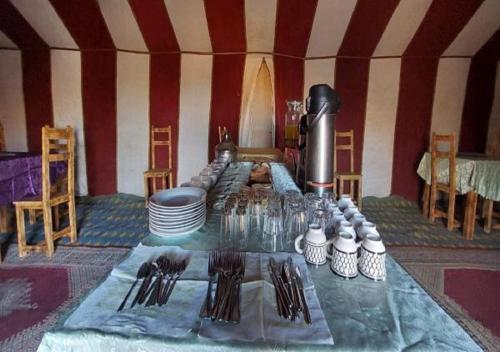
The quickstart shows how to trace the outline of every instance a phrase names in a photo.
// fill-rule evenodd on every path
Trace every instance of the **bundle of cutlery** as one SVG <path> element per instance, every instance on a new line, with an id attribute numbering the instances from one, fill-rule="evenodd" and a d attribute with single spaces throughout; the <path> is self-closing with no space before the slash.
<path id="1" fill-rule="evenodd" d="M 134 282 L 117 311 L 123 310 L 130 295 L 138 281 L 142 279 L 142 283 L 130 307 L 131 309 L 137 304 L 141 304 L 145 303 L 146 307 L 157 305 L 162 306 L 166 304 L 174 288 L 177 281 L 187 267 L 188 261 L 185 259 L 174 259 L 170 258 L 166 255 L 162 255 L 152 262 L 146 262 L 141 265 L 138 271 Z"/>
<path id="2" fill-rule="evenodd" d="M 293 265 L 291 256 L 289 256 L 287 260 L 282 263 L 278 264 L 274 258 L 269 258 L 268 269 L 275 289 L 277 304 L 278 314 L 282 317 L 289 320 L 294 321 L 302 315 L 304 320 L 308 325 L 312 324 L 311 318 L 305 295 L 301 273 L 299 267 Z"/>
<path id="3" fill-rule="evenodd" d="M 210 253 L 208 267 L 208 284 L 206 297 L 199 314 L 201 318 L 210 319 L 218 321 L 237 323 L 240 321 L 241 315 L 240 311 L 241 285 L 244 277 L 245 269 L 245 253 L 230 250 L 228 251 L 214 251 Z M 216 279 L 216 285 L 214 297 L 212 299 L 213 291 L 213 283 Z"/>

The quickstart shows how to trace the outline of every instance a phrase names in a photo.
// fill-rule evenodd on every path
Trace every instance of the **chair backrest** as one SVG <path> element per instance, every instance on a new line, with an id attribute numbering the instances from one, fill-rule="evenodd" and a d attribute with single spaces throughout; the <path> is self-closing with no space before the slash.
<path id="1" fill-rule="evenodd" d="M 227 128 L 224 126 L 218 126 L 219 142 L 219 143 L 223 141 L 222 140 L 224 136 L 225 132 L 226 134 Z"/>
<path id="2" fill-rule="evenodd" d="M 170 125 L 166 127 L 156 127 L 152 126 L 151 131 L 151 137 L 150 146 L 151 150 L 150 154 L 151 158 L 150 163 L 152 169 L 156 168 L 156 151 L 157 147 L 167 146 L 168 152 L 168 168 L 172 169 L 172 142 L 171 127 Z M 165 138 L 161 138 L 162 135 Z"/>
<path id="3" fill-rule="evenodd" d="M 0 121 L 0 152 L 6 151 L 6 145 L 4 131 L 3 127 Z"/>
<path id="4" fill-rule="evenodd" d="M 337 151 L 349 151 L 349 171 L 354 173 L 354 132 L 351 128 L 351 130 L 343 132 L 339 132 L 335 130 L 334 146 L 335 150 L 334 163 L 334 172 L 338 171 L 337 170 Z M 347 143 L 339 143 L 337 139 L 347 139 Z"/>
<path id="5" fill-rule="evenodd" d="M 74 162 L 75 158 L 74 151 L 74 130 L 69 125 L 65 128 L 52 128 L 46 125 L 42 129 L 42 194 L 44 202 L 48 202 L 51 198 L 54 187 L 51 183 L 50 170 L 51 172 L 51 164 L 56 163 L 66 163 L 67 172 L 67 176 L 63 177 L 56 181 L 58 186 L 62 186 L 65 190 L 58 190 L 57 195 L 67 194 L 74 195 L 74 181 L 75 177 L 74 170 Z"/>
<path id="6" fill-rule="evenodd" d="M 439 159 L 447 159 L 449 164 L 449 179 L 448 183 L 451 191 L 455 191 L 456 179 L 455 175 L 456 169 L 456 159 L 455 134 L 443 135 L 437 134 L 433 131 L 431 142 L 431 184 L 437 183 L 438 171 L 438 167 Z"/>

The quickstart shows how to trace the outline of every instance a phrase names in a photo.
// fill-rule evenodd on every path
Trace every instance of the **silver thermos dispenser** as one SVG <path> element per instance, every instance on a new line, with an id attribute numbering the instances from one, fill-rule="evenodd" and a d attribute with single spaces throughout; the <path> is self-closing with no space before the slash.
<path id="1" fill-rule="evenodd" d="M 306 103 L 307 113 L 304 119 L 305 127 L 305 147 L 301 148 L 303 153 L 305 149 L 305 175 L 304 180 L 306 192 L 313 192 L 320 195 L 326 191 L 332 192 L 334 189 L 334 185 L 333 181 L 334 173 L 333 167 L 335 155 L 334 148 L 335 122 L 336 114 L 340 107 L 340 99 L 336 91 L 326 84 L 320 84 L 311 86 Z"/>

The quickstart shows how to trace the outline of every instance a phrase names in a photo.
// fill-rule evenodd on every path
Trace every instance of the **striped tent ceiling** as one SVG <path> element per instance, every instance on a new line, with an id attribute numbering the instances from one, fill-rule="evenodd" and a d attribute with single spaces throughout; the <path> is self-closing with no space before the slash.
<path id="1" fill-rule="evenodd" d="M 500 27 L 500 0 L 278 0 L 44 0 L 0 0 L 0 47 L 25 49 L 52 48 L 78 50 L 120 50 L 138 52 L 255 53 L 270 53 L 303 58 L 340 57 L 437 56 L 441 57 L 474 56 Z"/>

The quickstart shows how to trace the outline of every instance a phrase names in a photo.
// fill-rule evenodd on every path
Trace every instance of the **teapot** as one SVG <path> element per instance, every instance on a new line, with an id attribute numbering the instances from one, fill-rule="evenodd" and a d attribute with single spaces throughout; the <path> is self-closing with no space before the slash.
<path id="1" fill-rule="evenodd" d="M 224 134 L 221 142 L 216 146 L 215 151 L 216 160 L 228 163 L 236 161 L 237 155 L 237 147 L 233 142 L 230 133 L 226 130 Z"/>

